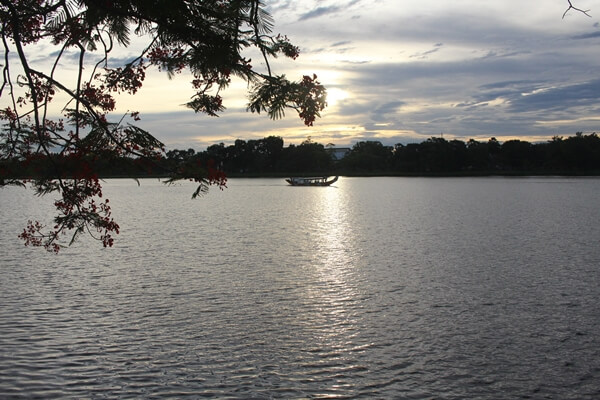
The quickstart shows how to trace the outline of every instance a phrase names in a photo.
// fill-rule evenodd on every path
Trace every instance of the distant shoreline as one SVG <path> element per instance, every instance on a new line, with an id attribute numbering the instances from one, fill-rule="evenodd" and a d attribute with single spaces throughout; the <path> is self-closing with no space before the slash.
<path id="1" fill-rule="evenodd" d="M 413 177 L 418 178 L 463 177 L 548 177 L 556 176 L 557 177 L 600 177 L 600 171 L 576 173 L 570 172 L 527 172 L 514 171 L 502 173 L 496 172 L 483 173 L 485 172 L 469 173 L 370 173 L 347 173 L 333 172 L 329 173 L 317 172 L 309 172 L 301 174 L 295 173 L 291 174 L 279 173 L 262 174 L 258 173 L 237 173 L 227 174 L 227 178 L 240 178 L 257 179 L 264 178 L 283 179 L 289 177 L 316 176 L 364 177 Z M 102 175 L 99 179 L 168 179 L 169 175 L 133 175 L 129 176 L 123 175 Z"/>
<path id="2" fill-rule="evenodd" d="M 290 177 L 317 176 L 364 177 L 396 177 L 419 178 L 457 178 L 480 177 L 600 177 L 600 171 L 584 172 L 561 172 L 519 171 L 510 171 L 500 172 L 497 171 L 493 172 L 455 172 L 441 173 L 437 172 L 433 173 L 411 173 L 383 172 L 379 173 L 373 172 L 367 172 L 363 173 L 351 172 L 346 173 L 336 172 L 325 173 L 321 172 L 293 173 L 289 174 L 281 173 L 235 173 L 227 174 L 227 178 L 236 178 L 256 179 L 265 178 L 282 179 Z M 97 177 L 102 180 L 111 179 L 167 179 L 171 176 L 164 174 L 140 174 L 138 175 L 102 174 Z M 41 176 L 4 176 L 3 179 L 29 180 L 41 178 Z M 73 179 L 68 176 L 61 179 Z"/>

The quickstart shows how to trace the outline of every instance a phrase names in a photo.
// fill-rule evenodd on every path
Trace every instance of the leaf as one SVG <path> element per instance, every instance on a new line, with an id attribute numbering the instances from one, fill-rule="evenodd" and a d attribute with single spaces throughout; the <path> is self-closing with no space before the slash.
<path id="1" fill-rule="evenodd" d="M 75 230 L 69 243 L 69 246 L 71 246 L 76 240 L 79 235 L 84 232 L 84 225 L 79 225 Z"/>
<path id="2" fill-rule="evenodd" d="M 115 18 L 109 21 L 109 34 L 116 36 L 117 41 L 122 45 L 126 47 L 130 46 L 130 29 L 127 22 L 124 18 Z"/>
<path id="3" fill-rule="evenodd" d="M 267 34 L 271 33 L 274 26 L 274 19 L 271 14 L 262 7 L 259 6 L 256 15 L 259 31 L 260 34 Z"/>
<path id="4" fill-rule="evenodd" d="M 198 197 L 199 195 L 203 195 L 209 192 L 209 187 L 207 183 L 203 181 L 199 184 L 199 185 L 195 191 L 192 196 L 192 199 L 194 199 Z"/>

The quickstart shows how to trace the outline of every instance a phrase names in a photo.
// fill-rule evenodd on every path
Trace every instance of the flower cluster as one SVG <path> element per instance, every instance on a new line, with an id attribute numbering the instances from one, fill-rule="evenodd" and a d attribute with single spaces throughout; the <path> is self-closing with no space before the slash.
<path id="1" fill-rule="evenodd" d="M 287 57 L 291 58 L 295 60 L 299 56 L 300 52 L 298 47 L 292 44 L 289 40 L 287 36 L 277 35 L 274 39 L 273 51 L 283 53 Z"/>
<path id="2" fill-rule="evenodd" d="M 184 55 L 184 49 L 180 47 L 167 48 L 159 47 L 154 47 L 147 55 L 149 62 L 153 65 L 158 66 L 159 70 L 165 69 L 168 71 L 175 73 L 181 73 L 186 66 L 186 61 Z"/>
<path id="3" fill-rule="evenodd" d="M 128 65 L 123 68 L 114 68 L 116 69 L 105 68 L 106 73 L 104 79 L 108 90 L 114 91 L 119 93 L 124 92 L 134 95 L 141 87 L 145 78 L 145 71 L 148 67 L 141 61 L 136 65 Z"/>
<path id="4" fill-rule="evenodd" d="M 207 71 L 200 73 L 195 73 L 194 78 L 191 82 L 193 88 L 199 90 L 206 91 L 216 84 L 220 87 L 227 86 L 231 81 L 231 69 L 227 68 L 223 68 L 222 70 L 218 71 Z"/>
<path id="5" fill-rule="evenodd" d="M 207 163 L 207 167 L 208 171 L 207 178 L 209 185 L 216 185 L 222 190 L 227 187 L 227 179 L 226 175 L 223 171 L 219 169 L 214 167 L 215 163 L 213 159 L 209 159 Z"/>
<path id="6" fill-rule="evenodd" d="M 47 251 L 58 252 L 61 248 L 60 239 L 68 232 L 72 232 L 71 244 L 78 235 L 86 231 L 90 233 L 93 237 L 101 241 L 104 247 L 111 247 L 114 242 L 112 234 L 118 234 L 120 227 L 111 217 L 111 210 L 108 199 L 96 201 L 102 197 L 101 186 L 97 177 L 86 162 L 82 161 L 71 179 L 61 179 L 57 182 L 45 182 L 44 185 L 54 186 L 61 192 L 62 198 L 53 203 L 59 214 L 55 218 L 55 224 L 49 232 L 44 232 L 45 226 L 37 221 L 29 221 L 27 226 L 19 236 L 26 246 L 44 247 Z M 39 189 L 49 190 L 48 187 Z"/>
<path id="7" fill-rule="evenodd" d="M 9 124 L 14 125 L 16 122 L 18 117 L 16 113 L 12 108 L 8 107 L 7 107 L 3 109 L 0 109 L 0 120 L 5 120 L 9 122 Z"/>
<path id="8" fill-rule="evenodd" d="M 35 43 L 42 38 L 43 31 L 44 17 L 41 12 L 36 11 L 40 10 L 45 2 L 45 0 L 11 0 L 12 5 L 11 18 L 7 15 L 2 15 L 3 27 L 4 35 L 18 41 L 24 45 Z M 14 17 L 18 14 L 19 18 Z"/>
<path id="9" fill-rule="evenodd" d="M 41 247 L 42 246 L 46 248 L 46 250 L 56 253 L 58 253 L 60 249 L 60 245 L 53 240 L 48 240 L 44 241 L 44 239 L 50 239 L 48 234 L 43 233 L 42 230 L 46 227 L 38 221 L 33 221 L 29 220 L 27 226 L 22 230 L 24 231 L 17 236 L 24 241 L 25 246 Z"/>
<path id="10" fill-rule="evenodd" d="M 35 101 L 39 105 L 43 103 L 50 102 L 55 94 L 55 90 L 51 83 L 44 79 L 42 79 L 35 75 L 31 75 L 32 82 L 20 82 L 20 84 L 27 87 L 28 89 L 25 93 L 25 97 L 22 96 L 17 99 L 16 103 L 21 107 L 26 106 L 30 102 Z"/>
<path id="11" fill-rule="evenodd" d="M 217 116 L 219 112 L 223 111 L 225 108 L 223 105 L 223 100 L 221 96 L 217 95 L 209 95 L 200 90 L 195 96 L 192 101 L 188 102 L 186 105 L 191 108 L 196 112 L 200 112 L 205 113 L 210 116 Z"/>
<path id="12" fill-rule="evenodd" d="M 297 101 L 299 109 L 299 117 L 304 120 L 305 125 L 312 127 L 316 117 L 320 116 L 320 112 L 326 107 L 326 88 L 317 81 L 317 77 L 314 73 L 312 77 L 305 75 L 300 83 L 301 90 L 300 91 L 300 95 Z"/>
<path id="13" fill-rule="evenodd" d="M 111 94 L 105 92 L 106 88 L 104 86 L 96 87 L 88 82 L 84 87 L 81 92 L 81 98 L 88 102 L 90 105 L 99 107 L 101 109 L 106 112 L 114 110 L 116 105 L 115 100 Z"/>

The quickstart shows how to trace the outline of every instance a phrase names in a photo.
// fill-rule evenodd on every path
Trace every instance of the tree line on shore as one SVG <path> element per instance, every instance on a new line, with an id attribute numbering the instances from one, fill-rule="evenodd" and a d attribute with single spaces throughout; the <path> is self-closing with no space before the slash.
<path id="1" fill-rule="evenodd" d="M 100 176 L 109 177 L 131 176 L 138 177 L 163 175 L 166 171 L 179 170 L 184 174 L 198 168 L 219 170 L 230 176 L 262 176 L 312 174 L 365 175 L 473 175 L 496 174 L 552 174 L 595 175 L 600 174 L 600 137 L 595 133 L 586 135 L 579 132 L 567 138 L 557 137 L 542 143 L 532 143 L 521 140 L 509 140 L 502 143 L 493 138 L 486 142 L 471 139 L 466 142 L 459 140 L 449 140 L 439 137 L 432 137 L 420 143 L 402 144 L 387 146 L 378 141 L 362 141 L 357 143 L 339 160 L 333 156 L 336 147 L 330 145 L 326 146 L 308 139 L 298 145 L 291 144 L 285 148 L 282 137 L 271 136 L 256 140 L 237 140 L 231 145 L 219 144 L 211 145 L 204 151 L 174 149 L 166 152 L 164 157 L 152 160 L 130 157 L 115 157 L 113 153 L 101 154 L 87 160 L 86 165 Z M 21 177 L 51 174 L 52 168 L 44 157 L 34 159 L 4 161 L 0 167 L 0 178 L 17 176 Z M 59 159 L 60 170 L 69 171 L 75 177 L 81 173 L 81 161 L 73 162 L 66 156 Z"/>
<path id="2" fill-rule="evenodd" d="M 502 143 L 493 138 L 483 142 L 471 139 L 466 142 L 459 140 L 449 140 L 439 137 L 432 137 L 420 143 L 402 144 L 387 147 L 378 141 L 363 141 L 356 143 L 339 161 L 332 157 L 335 147 L 322 145 L 309 139 L 298 145 L 283 146 L 283 139 L 273 136 L 258 140 L 238 140 L 232 145 L 219 144 L 208 147 L 206 151 L 194 154 L 193 150 L 167 152 L 167 158 L 182 161 L 195 158 L 204 162 L 212 158 L 226 173 L 234 175 L 243 174 L 285 173 L 290 174 L 313 173 L 349 175 L 374 174 L 413 174 L 417 175 L 438 174 L 524 174 L 532 173 L 547 174 L 600 174 L 600 137 L 595 133 L 587 135 L 580 132 L 566 138 L 555 136 L 549 142 L 533 143 L 521 140 L 509 140 Z"/>

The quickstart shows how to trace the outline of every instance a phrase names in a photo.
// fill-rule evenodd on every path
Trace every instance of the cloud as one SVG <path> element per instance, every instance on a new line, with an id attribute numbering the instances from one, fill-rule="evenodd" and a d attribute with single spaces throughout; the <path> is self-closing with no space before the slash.
<path id="1" fill-rule="evenodd" d="M 578 107 L 593 106 L 600 104 L 600 78 L 592 81 L 567 85 L 559 87 L 551 87 L 522 95 L 511 99 L 510 110 L 514 112 L 530 112 L 567 111 Z"/>
<path id="2" fill-rule="evenodd" d="M 495 50 L 491 50 L 484 56 L 480 58 L 483 59 L 504 58 L 523 56 L 524 55 L 529 55 L 533 53 L 533 52 L 528 50 L 524 51 L 520 51 L 504 52 L 501 50 L 499 51 Z"/>
<path id="3" fill-rule="evenodd" d="M 424 52 L 416 53 L 408 57 L 411 58 L 416 58 L 423 59 L 427 58 L 428 55 L 438 52 L 443 45 L 443 43 L 439 43 L 435 45 L 434 44 L 434 48 L 430 50 Z"/>
<path id="4" fill-rule="evenodd" d="M 524 86 L 529 87 L 532 85 L 538 85 L 540 81 L 530 80 L 516 80 L 512 81 L 505 81 L 489 83 L 478 87 L 483 90 L 503 89 L 510 88 L 519 88 Z"/>
<path id="5" fill-rule="evenodd" d="M 379 122 L 395 121 L 397 113 L 399 112 L 400 108 L 406 104 L 404 101 L 390 101 L 376 106 L 370 113 L 372 121 Z"/>
<path id="6" fill-rule="evenodd" d="M 306 13 L 301 15 L 298 21 L 302 21 L 314 18 L 317 18 L 326 15 L 339 12 L 341 8 L 337 6 L 329 6 L 325 7 L 319 7 Z"/>
<path id="7" fill-rule="evenodd" d="M 389 102 L 382 104 L 375 108 L 374 112 L 375 112 L 381 115 L 386 115 L 391 113 L 395 113 L 399 108 L 406 104 L 405 102 L 401 101 L 391 101 L 393 102 Z"/>
<path id="8" fill-rule="evenodd" d="M 346 11 L 352 6 L 360 2 L 360 0 L 353 0 L 344 5 L 336 5 L 324 6 L 318 7 L 308 12 L 301 14 L 298 20 L 300 21 L 304 21 L 315 18 L 318 18 L 322 16 L 331 14 L 335 14 L 341 11 Z"/>
<path id="9" fill-rule="evenodd" d="M 474 99 L 473 104 L 482 103 L 486 105 L 492 102 L 500 100 L 505 101 L 515 100 L 524 94 L 532 93 L 541 90 L 549 84 L 545 81 L 525 80 L 521 80 L 519 81 L 509 81 L 497 82 L 481 85 L 472 97 Z"/>
<path id="10" fill-rule="evenodd" d="M 334 47 L 344 46 L 352 43 L 351 41 L 347 40 L 343 41 L 340 41 L 332 44 L 331 46 Z"/>
<path id="11" fill-rule="evenodd" d="M 577 40 L 581 39 L 600 38 L 600 31 L 596 31 L 594 32 L 572 36 L 572 39 L 576 39 Z"/>

